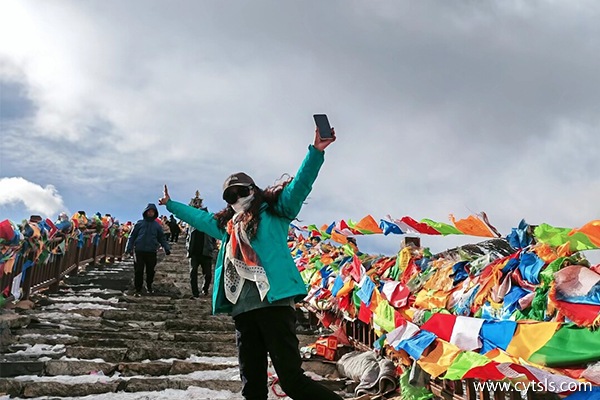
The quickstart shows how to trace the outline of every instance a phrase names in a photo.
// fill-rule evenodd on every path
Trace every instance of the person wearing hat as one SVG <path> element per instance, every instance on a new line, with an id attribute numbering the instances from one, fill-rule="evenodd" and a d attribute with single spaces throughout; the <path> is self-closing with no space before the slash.
<path id="1" fill-rule="evenodd" d="M 127 242 L 125 253 L 133 256 L 135 250 L 134 263 L 134 273 L 135 297 L 141 296 L 143 285 L 144 271 L 146 271 L 146 276 L 147 292 L 152 295 L 153 291 L 152 288 L 157 260 L 157 252 L 160 246 L 162 246 L 166 255 L 170 255 L 170 248 L 160 224 L 157 220 L 158 214 L 158 210 L 155 204 L 149 203 L 142 213 L 143 218 L 135 224 Z"/>
<path id="2" fill-rule="evenodd" d="M 296 318 L 295 304 L 307 295 L 306 287 L 290 253 L 287 243 L 289 224 L 296 218 L 312 188 L 324 160 L 324 151 L 335 139 L 335 133 L 332 128 L 332 138 L 322 139 L 316 130 L 314 144 L 309 146 L 308 152 L 295 177 L 282 180 L 273 186 L 261 190 L 248 174 L 241 172 L 230 175 L 223 184 L 223 198 L 228 205 L 216 214 L 171 200 L 165 184 L 163 197 L 159 201 L 159 205 L 165 205 L 169 211 L 195 228 L 215 238 L 220 239 L 222 244 L 216 262 L 212 299 L 213 313 L 230 313 L 235 322 L 240 374 L 243 386 L 242 393 L 245 399 L 267 399 L 267 354 L 269 354 L 277 373 L 281 387 L 290 398 L 297 400 L 319 400 L 342 399 L 337 394 L 311 379 L 304 374 L 295 327 Z"/>
<path id="3" fill-rule="evenodd" d="M 72 228 L 72 224 L 68 216 L 65 212 L 61 212 L 59 215 L 57 220 L 55 224 L 57 229 L 63 234 L 67 234 L 71 232 Z"/>
<path id="4" fill-rule="evenodd" d="M 186 244 L 187 256 L 190 260 L 190 279 L 192 294 L 192 299 L 196 299 L 200 297 L 200 292 L 198 282 L 198 271 L 200 266 L 204 279 L 202 290 L 202 295 L 207 296 L 212 278 L 212 267 L 213 253 L 216 248 L 216 243 L 214 238 L 200 230 L 196 229 L 192 225 L 186 238 Z M 195 208 L 209 211 L 204 207 L 202 198 L 200 198 L 200 194 L 198 190 L 195 197 L 191 199 L 189 205 Z"/>

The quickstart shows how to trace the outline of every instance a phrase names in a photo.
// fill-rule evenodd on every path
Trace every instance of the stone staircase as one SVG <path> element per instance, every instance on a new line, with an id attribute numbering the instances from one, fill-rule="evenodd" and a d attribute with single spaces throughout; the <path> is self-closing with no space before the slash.
<path id="1" fill-rule="evenodd" d="M 57 295 L 34 295 L 31 309 L 20 303 L 15 313 L 0 315 L 4 326 L 0 362 L 0 398 L 75 399 L 241 399 L 241 385 L 237 364 L 234 326 L 230 316 L 211 316 L 210 296 L 190 300 L 188 266 L 183 243 L 175 243 L 171 256 L 160 259 L 156 269 L 154 294 L 132 297 L 133 264 L 131 259 L 109 265 L 96 265 L 64 280 Z M 334 368 L 330 365 L 317 365 L 313 360 L 307 367 L 322 375 L 330 374 Z M 342 391 L 346 382 L 339 380 L 323 380 L 333 389 Z M 315 336 L 301 336 L 301 342 L 307 343 L 315 341 Z"/>

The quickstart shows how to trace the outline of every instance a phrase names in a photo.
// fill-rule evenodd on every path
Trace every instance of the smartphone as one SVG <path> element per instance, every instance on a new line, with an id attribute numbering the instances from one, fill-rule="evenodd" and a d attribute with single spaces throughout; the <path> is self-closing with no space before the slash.
<path id="1" fill-rule="evenodd" d="M 331 139 L 332 137 L 331 131 L 331 127 L 326 114 L 315 114 L 313 116 L 317 129 L 318 127 L 320 139 Z"/>

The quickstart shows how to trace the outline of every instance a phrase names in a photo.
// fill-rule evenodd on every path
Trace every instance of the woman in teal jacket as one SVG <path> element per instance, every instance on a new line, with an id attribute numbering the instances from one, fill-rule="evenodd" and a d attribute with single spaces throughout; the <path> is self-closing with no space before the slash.
<path id="1" fill-rule="evenodd" d="M 308 195 L 324 161 L 324 149 L 335 140 L 335 133 L 332 128 L 332 139 L 322 139 L 316 130 L 314 144 L 309 146 L 308 152 L 295 177 L 263 190 L 258 188 L 251 177 L 241 172 L 229 176 L 223 186 L 223 199 L 229 204 L 226 208 L 215 214 L 171 200 L 166 187 L 159 204 L 167 206 L 168 211 L 197 229 L 223 241 L 217 258 L 213 289 L 213 313 L 230 313 L 235 321 L 240 373 L 243 385 L 242 394 L 246 400 L 267 400 L 267 354 L 269 354 L 277 373 L 281 387 L 289 397 L 296 400 L 341 399 L 338 395 L 304 375 L 295 329 L 295 303 L 307 295 L 306 287 L 292 258 L 287 243 L 287 238 L 290 222 L 295 219 Z"/>

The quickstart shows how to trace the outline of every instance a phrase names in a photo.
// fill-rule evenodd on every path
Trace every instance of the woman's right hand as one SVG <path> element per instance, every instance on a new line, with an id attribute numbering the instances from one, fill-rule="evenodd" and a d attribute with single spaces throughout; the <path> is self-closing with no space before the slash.
<path id="1" fill-rule="evenodd" d="M 159 205 L 166 205 L 166 204 L 170 199 L 170 197 L 168 191 L 167 185 L 165 183 L 164 188 L 163 197 L 158 200 Z"/>
<path id="2" fill-rule="evenodd" d="M 324 139 L 320 137 L 318 128 L 316 128 L 315 133 L 315 137 L 313 146 L 320 151 L 323 152 L 325 149 L 327 147 L 336 140 L 336 138 L 334 128 L 331 128 L 331 138 Z"/>

